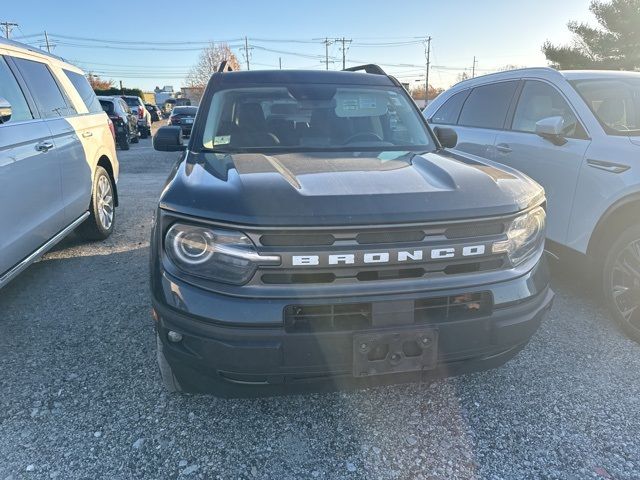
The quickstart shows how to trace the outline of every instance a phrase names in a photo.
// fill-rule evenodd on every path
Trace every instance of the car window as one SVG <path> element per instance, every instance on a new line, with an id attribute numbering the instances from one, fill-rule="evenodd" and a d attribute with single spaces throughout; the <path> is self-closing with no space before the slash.
<path id="1" fill-rule="evenodd" d="M 572 86 L 576 89 L 608 134 L 613 135 L 622 135 L 637 136 L 640 132 L 640 78 L 617 78 L 606 78 L 571 81 Z"/>
<path id="2" fill-rule="evenodd" d="M 132 112 L 131 111 L 129 107 L 125 101 L 121 99 L 119 99 L 119 102 L 121 107 L 124 112 L 128 114 Z"/>
<path id="3" fill-rule="evenodd" d="M 579 128 L 579 124 L 577 119 L 569 105 L 558 91 L 551 86 L 543 82 L 530 80 L 525 82 L 515 112 L 512 124 L 512 130 L 531 133 L 535 132 L 536 126 L 536 122 L 545 118 L 559 116 L 563 118 L 564 122 L 564 128 L 563 135 L 570 137 L 575 136 Z"/>
<path id="4" fill-rule="evenodd" d="M 76 114 L 75 110 L 69 106 L 48 67 L 43 63 L 33 61 L 19 58 L 14 59 L 22 75 L 23 76 L 43 118 L 51 118 Z"/>
<path id="5" fill-rule="evenodd" d="M 137 97 L 125 97 L 123 100 L 131 107 L 138 107 L 140 106 L 139 101 Z"/>
<path id="6" fill-rule="evenodd" d="M 108 115 L 112 115 L 114 112 L 114 105 L 112 101 L 106 100 L 100 100 L 99 102 L 103 111 L 107 113 Z"/>
<path id="7" fill-rule="evenodd" d="M 68 70 L 62 70 L 76 89 L 90 113 L 99 113 L 103 111 L 92 88 L 85 76 Z"/>
<path id="8" fill-rule="evenodd" d="M 197 108 L 195 107 L 175 107 L 173 110 L 173 114 L 178 115 L 191 115 L 195 116 L 197 112 Z"/>
<path id="9" fill-rule="evenodd" d="M 458 124 L 464 126 L 494 129 L 502 129 L 505 121 L 508 110 L 517 86 L 517 81 L 507 81 L 481 86 L 473 89 L 464 103 L 459 119 Z"/>
<path id="10" fill-rule="evenodd" d="M 469 89 L 454 95 L 443 104 L 430 119 L 430 123 L 443 124 L 450 124 L 454 125 L 458 122 L 458 118 L 465 100 L 469 94 Z"/>
<path id="11" fill-rule="evenodd" d="M 9 102 L 12 108 L 12 115 L 9 122 L 16 122 L 33 119 L 33 115 L 26 100 L 23 92 L 14 76 L 3 57 L 0 57 L 0 96 Z"/>

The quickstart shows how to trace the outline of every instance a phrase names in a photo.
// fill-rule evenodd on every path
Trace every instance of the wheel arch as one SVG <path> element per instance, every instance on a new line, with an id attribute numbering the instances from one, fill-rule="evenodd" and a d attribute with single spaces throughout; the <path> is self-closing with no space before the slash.
<path id="1" fill-rule="evenodd" d="M 113 186 L 114 192 L 114 205 L 117 207 L 119 203 L 118 193 L 113 166 L 110 160 L 106 155 L 103 155 L 98 159 L 97 166 L 100 166 L 106 170 L 111 180 Z"/>
<path id="2" fill-rule="evenodd" d="M 588 256 L 596 261 L 603 262 L 605 255 L 601 255 L 603 249 L 609 244 L 613 236 L 618 234 L 628 227 L 632 225 L 640 223 L 640 193 L 636 193 L 627 196 L 619 200 L 607 209 L 598 222 L 590 239 L 587 250 Z"/>

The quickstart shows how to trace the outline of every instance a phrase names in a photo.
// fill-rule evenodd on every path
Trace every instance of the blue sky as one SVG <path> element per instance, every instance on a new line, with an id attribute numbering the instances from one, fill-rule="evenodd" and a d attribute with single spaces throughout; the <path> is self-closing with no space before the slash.
<path id="1" fill-rule="evenodd" d="M 200 44 L 160 45 L 154 42 L 199 42 L 227 40 L 242 61 L 241 40 L 245 35 L 250 39 L 252 69 L 276 67 L 281 56 L 283 68 L 323 68 L 324 45 L 317 39 L 328 37 L 344 37 L 354 39 L 347 52 L 348 66 L 362 61 L 385 64 L 385 70 L 415 84 L 424 80 L 425 53 L 420 38 L 432 36 L 432 47 L 430 84 L 448 88 L 465 68 L 470 68 L 476 55 L 478 73 L 486 73 L 506 65 L 537 66 L 547 64 L 539 48 L 546 39 L 562 43 L 571 39 L 566 27 L 568 20 L 594 22 L 588 10 L 589 0 L 448 1 L 408 0 L 395 2 L 378 0 L 269 1 L 247 0 L 228 2 L 198 0 L 138 2 L 116 0 L 95 2 L 21 0 L 3 2 L 0 19 L 20 23 L 12 33 L 15 38 L 47 31 L 56 45 L 53 52 L 104 77 L 122 81 L 127 86 L 151 89 L 157 85 L 183 85 L 185 74 L 197 60 Z M 332 44 L 329 51 L 332 58 L 341 59 L 340 44 Z M 110 41 L 109 43 L 56 37 L 58 35 Z M 42 42 L 39 34 L 24 39 L 35 44 Z M 153 42 L 149 44 L 114 44 L 114 40 L 122 42 Z M 329 68 L 341 68 L 341 62 L 336 61 Z M 382 46 L 383 43 L 405 43 L 401 45 Z M 293 53 L 274 53 L 264 48 Z M 280 38 L 296 42 L 277 42 Z"/>

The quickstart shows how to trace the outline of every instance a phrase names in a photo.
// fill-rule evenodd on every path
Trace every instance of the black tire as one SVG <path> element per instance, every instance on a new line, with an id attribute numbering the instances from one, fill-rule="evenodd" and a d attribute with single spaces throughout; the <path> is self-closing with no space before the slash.
<path id="1" fill-rule="evenodd" d="M 139 143 L 139 135 L 138 131 L 136 131 L 131 139 L 131 143 L 135 144 Z"/>
<path id="2" fill-rule="evenodd" d="M 176 377 L 164 354 L 164 347 L 158 333 L 156 331 L 157 357 L 157 361 L 160 373 L 161 379 L 166 389 L 171 393 L 183 392 L 183 390 Z"/>
<path id="3" fill-rule="evenodd" d="M 140 130 L 140 138 L 145 139 L 148 137 L 148 131 L 146 127 L 145 127 Z"/>
<path id="4" fill-rule="evenodd" d="M 613 318 L 623 331 L 633 340 L 640 343 L 640 225 L 634 225 L 626 229 L 619 235 L 606 255 L 603 271 L 603 292 Z"/>
<path id="5" fill-rule="evenodd" d="M 78 233 L 84 238 L 88 240 L 103 240 L 110 236 L 114 229 L 116 217 L 115 205 L 114 186 L 112 181 L 106 170 L 102 166 L 97 166 L 95 172 L 89 210 L 90 215 L 78 228 Z M 109 211 L 111 212 L 110 218 Z"/>
<path id="6" fill-rule="evenodd" d="M 130 136 L 128 130 L 123 136 L 122 134 L 119 140 L 118 145 L 122 150 L 129 150 L 130 148 Z"/>

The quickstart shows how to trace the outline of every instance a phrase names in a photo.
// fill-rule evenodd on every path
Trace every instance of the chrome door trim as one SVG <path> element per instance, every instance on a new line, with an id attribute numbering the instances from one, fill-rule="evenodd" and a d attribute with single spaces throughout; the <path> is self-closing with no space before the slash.
<path id="1" fill-rule="evenodd" d="M 89 216 L 89 212 L 87 211 L 58 233 L 48 241 L 0 277 L 0 288 L 4 287 L 11 280 L 25 269 L 32 263 L 54 246 L 79 225 Z"/>

